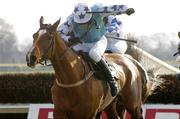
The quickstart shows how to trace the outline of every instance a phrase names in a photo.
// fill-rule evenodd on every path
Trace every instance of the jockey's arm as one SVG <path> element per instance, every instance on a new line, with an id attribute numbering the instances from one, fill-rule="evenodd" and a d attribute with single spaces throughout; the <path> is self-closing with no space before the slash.
<path id="1" fill-rule="evenodd" d="M 111 15 L 107 17 L 107 25 L 105 26 L 109 26 L 113 24 L 116 24 L 120 27 L 118 28 L 122 28 L 122 25 L 123 27 L 121 20 L 115 16 L 113 15 Z"/>
<path id="2" fill-rule="evenodd" d="M 101 6 L 95 5 L 92 7 L 92 11 L 99 12 L 100 12 L 100 15 L 104 17 L 106 17 L 110 15 L 119 15 L 121 13 L 125 13 L 129 15 L 132 15 L 130 14 L 134 13 L 134 9 L 133 8 L 129 8 L 125 5 L 117 5 L 105 6 Z"/>
<path id="3" fill-rule="evenodd" d="M 71 21 L 70 17 L 69 19 L 68 17 L 67 21 L 60 25 L 60 28 L 59 26 L 58 31 L 63 39 L 65 40 L 63 41 L 69 42 L 69 39 L 75 36 L 74 35 L 72 28 Z"/>

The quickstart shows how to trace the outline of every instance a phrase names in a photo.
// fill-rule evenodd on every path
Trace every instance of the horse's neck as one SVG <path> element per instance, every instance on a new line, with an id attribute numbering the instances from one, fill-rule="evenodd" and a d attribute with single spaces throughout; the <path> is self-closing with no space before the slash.
<path id="1" fill-rule="evenodd" d="M 83 74 L 82 62 L 80 57 L 78 57 L 78 55 L 65 45 L 65 43 L 61 41 L 62 42 L 57 41 L 56 43 L 55 50 L 53 57 L 51 60 L 53 67 L 57 76 L 62 83 L 71 83 L 81 79 Z"/>

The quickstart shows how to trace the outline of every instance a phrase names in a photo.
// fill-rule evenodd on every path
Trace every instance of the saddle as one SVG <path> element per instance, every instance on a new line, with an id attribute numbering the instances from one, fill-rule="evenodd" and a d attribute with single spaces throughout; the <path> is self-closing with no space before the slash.
<path id="1" fill-rule="evenodd" d="M 98 65 L 96 65 L 96 64 L 89 56 L 87 52 L 80 51 L 76 53 L 82 57 L 84 61 L 86 61 L 87 64 L 90 68 L 90 70 L 94 71 L 94 75 L 96 76 L 98 80 L 106 79 L 107 78 L 103 75 L 102 71 Z M 110 69 L 112 74 L 117 81 L 116 75 L 116 71 L 115 67 L 106 61 L 109 67 L 109 69 Z M 105 52 L 108 53 L 113 53 L 111 52 Z"/>
<path id="2" fill-rule="evenodd" d="M 87 52 L 79 51 L 78 52 L 74 51 L 79 55 L 86 61 L 87 61 L 87 63 L 91 70 L 95 71 L 94 75 L 100 80 L 105 78 L 100 69 L 100 67 L 98 67 L 95 63 L 89 56 Z M 142 80 L 143 86 L 144 87 L 146 86 L 147 82 L 149 79 L 146 71 L 142 65 L 131 56 L 127 54 L 123 55 L 126 57 L 134 63 L 141 72 L 143 72 L 143 79 L 145 80 Z M 111 71 L 112 74 L 117 81 L 116 74 L 116 70 L 114 66 L 107 62 Z M 111 51 L 107 51 L 104 53 L 112 53 Z"/>

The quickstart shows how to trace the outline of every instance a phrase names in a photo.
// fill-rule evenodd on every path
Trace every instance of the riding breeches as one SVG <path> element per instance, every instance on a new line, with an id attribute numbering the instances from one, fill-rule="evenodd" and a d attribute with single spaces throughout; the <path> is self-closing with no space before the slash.
<path id="1" fill-rule="evenodd" d="M 73 49 L 76 51 L 80 51 L 81 50 L 85 52 L 88 52 L 90 58 L 96 62 L 99 62 L 101 60 L 104 53 L 107 47 L 107 40 L 105 36 L 102 36 L 99 41 L 92 43 L 86 43 L 78 44 L 74 46 L 73 45 Z"/>
<path id="2" fill-rule="evenodd" d="M 127 45 L 126 41 L 116 40 L 117 39 L 108 38 L 108 42 L 107 51 L 110 51 L 116 53 L 124 54 L 125 53 L 127 49 Z"/>

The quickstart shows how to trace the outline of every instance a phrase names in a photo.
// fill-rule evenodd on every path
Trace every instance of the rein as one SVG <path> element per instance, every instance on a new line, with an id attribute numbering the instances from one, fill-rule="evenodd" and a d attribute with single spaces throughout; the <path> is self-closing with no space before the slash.
<path id="1" fill-rule="evenodd" d="M 55 46 L 54 43 L 55 45 L 55 36 L 52 35 L 51 39 L 50 40 L 51 42 L 48 48 L 47 48 L 45 53 L 44 56 L 46 56 L 50 50 L 51 48 L 51 57 L 53 55 L 53 51 Z M 44 66 L 52 66 L 52 64 L 47 64 L 47 58 L 46 58 L 41 62 L 38 63 Z M 43 62 L 44 60 L 44 64 Z"/>
<path id="2" fill-rule="evenodd" d="M 88 74 L 87 70 L 88 72 L 88 68 L 84 61 L 85 60 L 81 60 L 82 64 L 84 68 L 83 72 L 84 70 L 83 78 L 79 81 L 75 82 L 77 83 L 70 84 L 66 84 L 60 83 L 57 79 L 56 77 L 56 81 L 55 79 L 56 83 L 59 87 L 66 88 L 76 87 L 79 86 L 84 83 L 89 79 L 90 79 L 90 78 L 94 73 L 94 71 L 90 70 Z M 60 61 L 61 60 L 66 56 L 64 55 L 68 52 L 66 51 L 69 51 L 70 48 L 68 46 L 68 49 L 64 51 L 63 55 L 60 57 Z"/>
<path id="3" fill-rule="evenodd" d="M 52 39 L 51 37 L 51 44 L 49 46 L 49 48 L 48 48 L 46 53 L 48 53 L 51 47 L 51 56 L 52 56 L 54 48 L 54 38 L 55 40 L 54 36 Z M 44 65 L 42 62 L 40 64 L 47 66 L 52 66 L 52 64 L 47 64 L 47 59 L 45 59 L 44 61 Z"/>
<path id="4" fill-rule="evenodd" d="M 95 72 L 91 70 L 91 72 L 90 70 L 88 74 L 87 70 L 88 72 L 88 68 L 84 61 L 85 60 L 81 60 L 82 64 L 84 68 L 84 72 L 83 77 L 81 80 L 76 82 L 77 83 L 69 84 L 64 84 L 58 81 L 56 77 L 56 80 L 55 80 L 58 86 L 61 87 L 66 88 L 75 87 L 80 85 L 84 83 L 89 79 L 90 79 L 90 78 L 94 73 Z M 51 48 L 51 56 L 53 55 L 53 51 L 55 46 L 55 36 L 53 35 L 51 39 L 50 38 L 51 42 L 47 50 L 45 51 L 47 51 L 45 55 L 46 56 L 50 50 Z M 58 60 L 62 60 L 70 49 L 71 49 L 72 46 L 71 46 L 67 48 L 62 54 L 59 58 L 61 58 Z M 46 59 L 44 59 L 44 62 L 46 63 L 38 62 L 41 64 L 46 66 L 51 66 L 51 64 L 49 65 L 47 65 L 46 61 L 48 60 Z"/>
<path id="5" fill-rule="evenodd" d="M 57 79 L 55 80 L 57 84 L 59 87 L 68 88 L 75 87 L 79 86 L 84 83 L 89 79 L 90 79 L 90 78 L 94 73 L 94 71 L 91 71 L 87 74 L 89 75 L 85 75 L 87 76 L 85 77 L 81 80 L 75 83 L 71 84 L 64 84 L 60 83 Z"/>

